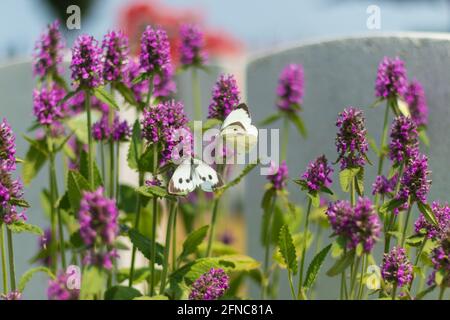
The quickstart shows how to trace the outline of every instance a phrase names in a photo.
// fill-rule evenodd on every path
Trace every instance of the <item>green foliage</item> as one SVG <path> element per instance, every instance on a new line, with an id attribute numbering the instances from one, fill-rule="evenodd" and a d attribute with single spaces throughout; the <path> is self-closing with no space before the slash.
<path id="1" fill-rule="evenodd" d="M 108 105 L 109 107 L 118 111 L 119 110 L 119 106 L 117 102 L 115 100 L 113 96 L 102 87 L 98 87 L 93 89 L 93 93 L 96 98 L 102 102 Z"/>
<path id="2" fill-rule="evenodd" d="M 291 234 L 287 225 L 284 225 L 280 230 L 278 245 L 279 251 L 282 257 L 287 268 L 295 275 L 297 271 L 297 256 L 296 251 Z"/>
<path id="3" fill-rule="evenodd" d="M 54 280 L 56 278 L 55 276 L 50 269 L 49 269 L 45 267 L 41 266 L 39 267 L 33 268 L 25 272 L 20 279 L 18 286 L 18 291 L 22 293 L 25 289 L 29 281 L 32 279 L 35 274 L 41 272 L 47 274 L 50 278 Z"/>
<path id="4" fill-rule="evenodd" d="M 47 152 L 42 150 L 46 150 L 45 143 L 44 141 L 40 141 L 35 143 L 30 144 L 30 147 L 26 154 L 25 158 L 25 162 L 23 166 L 22 177 L 25 185 L 29 185 L 32 181 L 38 174 L 44 165 L 47 160 L 48 156 Z"/>
<path id="5" fill-rule="evenodd" d="M 14 233 L 28 233 L 36 235 L 41 236 L 44 234 L 43 230 L 38 226 L 30 224 L 20 220 L 19 220 L 5 226 Z"/>
<path id="6" fill-rule="evenodd" d="M 255 168 L 258 166 L 259 162 L 259 161 L 256 163 L 247 165 L 243 170 L 239 176 L 233 180 L 217 190 L 216 191 L 216 196 L 219 196 L 224 193 L 223 192 L 232 187 L 239 184 L 241 180 Z"/>
<path id="7" fill-rule="evenodd" d="M 418 200 L 417 205 L 418 207 L 420 212 L 421 212 L 426 220 L 430 223 L 436 225 L 438 224 L 438 222 L 429 204 L 423 203 L 419 201 Z"/>
<path id="8" fill-rule="evenodd" d="M 317 277 L 321 267 L 332 246 L 331 244 L 330 244 L 320 251 L 314 258 L 308 268 L 303 286 L 304 287 L 308 289 L 312 287 Z"/>
<path id="9" fill-rule="evenodd" d="M 183 244 L 183 248 L 181 253 L 178 259 L 182 260 L 190 255 L 190 254 L 195 253 L 199 246 L 205 239 L 208 233 L 209 227 L 210 226 L 206 225 L 196 230 L 189 234 Z"/>
<path id="10" fill-rule="evenodd" d="M 355 254 L 355 250 L 350 250 L 342 255 L 328 271 L 327 274 L 328 276 L 333 277 L 338 275 L 345 271 L 345 269 L 349 267 L 352 263 L 354 260 Z"/>
<path id="11" fill-rule="evenodd" d="M 70 203 L 71 207 L 75 213 L 78 213 L 80 206 L 80 204 L 84 191 L 92 191 L 86 178 L 76 171 L 68 171 L 68 180 L 67 184 L 68 188 L 68 196 Z"/>
<path id="12" fill-rule="evenodd" d="M 87 180 L 85 181 L 89 181 L 89 170 L 88 155 L 86 151 L 82 150 L 80 156 L 80 174 Z M 96 162 L 94 161 L 93 165 L 94 173 L 94 185 L 92 189 L 96 190 L 99 187 L 104 185 L 103 180 L 101 176 L 100 171 L 98 167 Z"/>
<path id="13" fill-rule="evenodd" d="M 348 168 L 343 170 L 342 170 L 339 175 L 339 179 L 341 187 L 344 192 L 348 192 L 350 191 L 350 187 L 354 179 L 358 174 L 360 172 L 360 168 Z"/>
<path id="14" fill-rule="evenodd" d="M 106 285 L 106 276 L 105 272 L 94 266 L 90 266 L 85 269 L 82 275 L 81 287 L 80 292 L 80 300 L 85 300 L 100 299 L 103 291 Z"/>
<path id="15" fill-rule="evenodd" d="M 129 147 L 127 157 L 128 166 L 132 169 L 137 170 L 138 168 L 138 164 L 142 150 L 142 144 L 141 129 L 139 120 L 136 120 L 133 126 L 132 133 L 131 141 Z"/>
<path id="16" fill-rule="evenodd" d="M 109 289 L 105 292 L 105 300 L 132 300 L 142 296 L 142 294 L 137 289 L 130 287 L 121 286 L 119 285 L 120 286 L 115 286 Z"/>
<path id="17" fill-rule="evenodd" d="M 289 112 L 289 113 L 287 116 L 288 119 L 293 123 L 300 135 L 304 138 L 308 137 L 307 136 L 307 131 L 302 118 L 301 119 L 300 115 L 295 112 Z"/>
<path id="18" fill-rule="evenodd" d="M 151 240 L 149 239 L 134 229 L 130 229 L 128 232 L 130 239 L 133 244 L 147 259 L 151 260 L 152 256 L 151 254 L 152 250 Z M 162 265 L 164 257 L 164 247 L 157 242 L 155 258 L 155 264 Z"/>

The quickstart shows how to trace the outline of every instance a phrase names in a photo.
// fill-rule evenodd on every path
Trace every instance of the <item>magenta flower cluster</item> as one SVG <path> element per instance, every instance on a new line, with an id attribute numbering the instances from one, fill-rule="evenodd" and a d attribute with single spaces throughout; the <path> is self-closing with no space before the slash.
<path id="1" fill-rule="evenodd" d="M 298 64 L 288 64 L 282 71 L 279 79 L 277 88 L 276 90 L 278 98 L 277 103 L 278 108 L 283 111 L 292 111 L 299 110 L 303 98 L 304 92 L 304 74 L 303 67 Z"/>
<path id="2" fill-rule="evenodd" d="M 70 68 L 72 72 L 72 78 L 74 86 L 78 88 L 78 87 L 90 89 L 95 88 L 103 84 L 103 80 L 102 76 L 103 72 L 102 55 L 102 50 L 97 41 L 93 36 L 85 35 L 81 35 L 77 39 L 72 50 L 72 59 Z"/>
<path id="3" fill-rule="evenodd" d="M 442 238 L 447 230 L 450 230 L 450 206 L 446 203 L 442 205 L 438 202 L 432 202 L 432 211 L 437 221 L 437 225 L 430 223 L 421 213 L 415 224 L 415 229 L 416 233 L 420 233 L 424 231 L 427 237 L 427 238 L 436 240 Z"/>
<path id="4" fill-rule="evenodd" d="M 11 171 L 16 169 L 16 160 L 15 156 L 16 152 L 15 137 L 12 131 L 11 127 L 4 117 L 0 125 L 0 170 L 5 171 Z"/>
<path id="5" fill-rule="evenodd" d="M 174 100 L 165 102 L 157 104 L 159 105 L 145 108 L 143 114 L 143 119 L 141 123 L 142 129 L 142 135 L 150 144 L 155 143 L 160 143 L 162 149 L 160 162 L 164 163 L 171 158 L 173 148 L 182 140 L 186 139 L 185 143 L 191 143 L 188 137 L 181 135 L 177 136 L 177 133 L 184 132 L 187 127 L 188 119 L 185 113 L 183 104 Z"/>
<path id="6" fill-rule="evenodd" d="M 111 245 L 118 234 L 118 211 L 115 200 L 106 198 L 103 194 L 104 190 L 101 186 L 100 188 L 93 192 L 84 192 L 80 205 L 79 215 L 80 233 L 84 243 L 88 246 L 94 246 L 96 242 L 103 244 Z"/>
<path id="7" fill-rule="evenodd" d="M 287 181 L 288 177 L 288 168 L 286 162 L 287 161 L 282 161 L 280 165 L 278 166 L 277 166 L 273 163 L 271 163 L 271 174 L 266 177 L 269 181 L 272 187 L 276 190 L 282 190 L 286 188 Z"/>
<path id="8" fill-rule="evenodd" d="M 122 31 L 111 31 L 104 36 L 102 44 L 102 48 L 104 52 L 103 63 L 103 78 L 105 81 L 109 81 L 113 82 L 122 80 L 126 71 L 127 65 L 128 64 L 129 46 L 128 39 Z"/>
<path id="9" fill-rule="evenodd" d="M 192 288 L 189 297 L 190 300 L 216 300 L 220 298 L 224 295 L 226 291 L 229 287 L 229 278 L 223 269 L 216 269 L 212 268 L 210 271 L 202 275 L 192 284 Z"/>
<path id="10" fill-rule="evenodd" d="M 159 98 L 164 98 L 166 99 L 172 96 L 176 92 L 177 88 L 176 83 L 174 79 L 174 68 L 172 64 L 168 63 L 164 69 L 163 69 L 161 74 L 156 74 L 154 78 L 154 84 L 153 93 L 154 97 Z"/>
<path id="11" fill-rule="evenodd" d="M 349 107 L 339 114 L 337 120 L 336 125 L 339 129 L 337 135 L 335 143 L 339 155 L 338 162 L 339 160 L 341 169 L 360 167 L 365 165 L 366 161 L 366 155 L 368 151 L 368 144 L 366 136 L 365 119 L 362 111 L 353 107 Z"/>
<path id="12" fill-rule="evenodd" d="M 405 95 L 405 100 L 409 107 L 409 111 L 413 120 L 418 128 L 426 126 L 428 123 L 428 106 L 426 101 L 425 92 L 420 82 L 414 79 L 409 85 Z"/>
<path id="13" fill-rule="evenodd" d="M 381 275 L 384 281 L 395 285 L 399 287 L 402 287 L 410 284 L 413 278 L 413 267 L 411 263 L 408 259 L 405 248 L 398 247 L 393 247 L 389 253 L 385 253 L 383 259 L 381 267 Z"/>
<path id="14" fill-rule="evenodd" d="M 406 69 L 404 63 L 400 58 L 396 57 L 394 58 L 384 57 L 379 65 L 376 79 L 375 92 L 376 97 L 385 99 L 390 98 L 399 97 L 403 97 L 407 90 L 408 83 Z"/>
<path id="15" fill-rule="evenodd" d="M 4 300 L 11 300 L 9 301 L 16 300 L 22 300 L 22 295 L 20 291 L 16 290 L 10 292 L 5 295 L 6 294 L 2 294 L 1 297 Z"/>
<path id="16" fill-rule="evenodd" d="M 213 118 L 223 120 L 229 115 L 240 102 L 240 92 L 235 77 L 232 75 L 225 75 L 221 74 L 213 89 L 212 94 L 212 100 L 209 106 L 208 118 Z"/>
<path id="17" fill-rule="evenodd" d="M 204 49 L 204 37 L 199 27 L 195 25 L 189 24 L 183 24 L 180 28 L 180 43 L 181 41 L 179 52 L 180 50 L 180 61 L 182 65 L 186 67 L 191 66 L 200 66 L 204 65 L 207 61 L 207 55 Z"/>
<path id="18" fill-rule="evenodd" d="M 33 92 L 33 111 L 40 125 L 47 126 L 51 126 L 62 119 L 65 115 L 65 105 L 60 103 L 66 94 L 64 90 L 56 85 L 52 85 L 50 88 L 43 87 L 39 90 L 35 89 Z"/>
<path id="19" fill-rule="evenodd" d="M 450 229 L 447 229 L 446 233 L 442 237 L 438 243 L 438 247 L 434 248 L 431 254 L 431 261 L 433 265 L 433 271 L 430 275 L 428 280 L 428 284 L 431 285 L 436 284 L 436 275 L 437 273 L 441 274 L 442 278 L 440 285 L 446 287 L 450 287 Z"/>
<path id="20" fill-rule="evenodd" d="M 62 73 L 62 69 L 61 65 L 63 58 L 63 52 L 65 45 L 62 35 L 59 29 L 60 25 L 58 21 L 56 21 L 49 25 L 45 33 L 42 34 L 40 40 L 36 42 L 33 65 L 33 74 L 41 78 L 48 76 L 61 75 Z"/>
<path id="21" fill-rule="evenodd" d="M 392 125 L 390 137 L 391 137 L 391 141 L 389 145 L 389 156 L 393 163 L 397 165 L 404 163 L 415 157 L 419 151 L 419 147 L 418 134 L 416 126 L 412 118 L 403 116 L 399 116 L 394 119 L 394 121 Z"/>
<path id="22" fill-rule="evenodd" d="M 329 204 L 327 211 L 328 218 L 335 235 L 342 237 L 346 242 L 347 248 L 354 249 L 359 245 L 361 245 L 365 253 L 371 252 L 381 233 L 381 224 L 378 216 L 371 202 L 368 198 L 359 198 L 355 207 L 353 209 L 349 201 L 340 200 Z"/>
<path id="23" fill-rule="evenodd" d="M 426 203 L 427 196 L 431 185 L 431 180 L 427 179 L 430 172 L 428 169 L 428 160 L 426 156 L 418 154 L 415 158 L 409 160 L 406 167 L 405 171 L 401 178 L 400 183 L 401 185 L 399 193 L 397 197 L 406 201 L 410 199 L 411 203 L 415 201 L 419 201 L 423 203 Z"/>
<path id="24" fill-rule="evenodd" d="M 109 115 L 105 113 L 98 122 L 94 123 L 92 127 L 92 132 L 93 138 L 97 141 L 104 141 L 112 139 L 114 141 L 127 141 L 131 135 L 131 129 L 126 120 L 121 121 L 119 117 L 116 113 L 111 125 L 110 122 Z"/>
<path id="25" fill-rule="evenodd" d="M 153 76 L 156 74 L 161 74 L 164 69 L 170 64 L 170 45 L 167 34 L 163 29 L 157 28 L 155 29 L 148 25 L 142 35 L 141 41 L 140 66 L 143 72 Z"/>
<path id="26" fill-rule="evenodd" d="M 79 290 L 75 289 L 72 290 L 68 289 L 67 284 L 69 275 L 64 272 L 60 272 L 54 280 L 50 280 L 48 285 L 47 292 L 47 296 L 49 300 L 79 300 Z"/>
<path id="27" fill-rule="evenodd" d="M 382 196 L 384 196 L 392 194 L 395 190 L 396 185 L 398 180 L 398 174 L 394 174 L 391 178 L 388 178 L 382 175 L 376 177 L 375 181 L 372 185 L 372 195 L 374 195 L 378 194 Z"/>
<path id="28" fill-rule="evenodd" d="M 306 182 L 309 192 L 315 192 L 320 191 L 324 187 L 328 187 L 332 182 L 331 176 L 333 172 L 332 167 L 328 165 L 328 161 L 324 154 L 322 155 L 308 165 L 306 172 L 302 175 L 302 179 Z"/>

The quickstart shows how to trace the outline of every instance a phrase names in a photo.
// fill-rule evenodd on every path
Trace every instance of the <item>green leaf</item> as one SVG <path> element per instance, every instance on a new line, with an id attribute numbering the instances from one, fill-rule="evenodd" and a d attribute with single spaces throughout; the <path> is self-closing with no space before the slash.
<path id="1" fill-rule="evenodd" d="M 436 285 L 433 285 L 424 290 L 418 293 L 415 298 L 417 300 L 422 300 L 425 296 L 433 291 L 436 287 Z"/>
<path id="2" fill-rule="evenodd" d="M 275 122 L 280 119 L 283 115 L 281 112 L 279 112 L 269 116 L 259 123 L 259 126 L 267 126 Z"/>
<path id="3" fill-rule="evenodd" d="M 400 207 L 401 206 L 405 203 L 405 201 L 401 199 L 394 199 L 396 198 L 384 203 L 379 209 L 381 213 L 391 212 L 395 209 Z"/>
<path id="4" fill-rule="evenodd" d="M 418 247 L 421 245 L 425 238 L 425 235 L 420 234 L 416 234 L 411 236 L 406 239 L 406 244 L 410 246 L 411 247 Z"/>
<path id="5" fill-rule="evenodd" d="M 356 185 L 356 190 L 359 196 L 364 196 L 364 176 L 365 170 L 364 172 L 364 167 L 361 167 L 357 173 L 356 176 L 356 182 L 355 187 Z"/>
<path id="6" fill-rule="evenodd" d="M 87 117 L 86 113 L 82 113 L 74 117 L 69 118 L 66 122 L 67 125 L 74 134 L 79 142 L 87 146 L 89 137 L 88 138 L 87 121 Z"/>
<path id="7" fill-rule="evenodd" d="M 162 295 L 157 295 L 152 297 L 146 296 L 139 297 L 132 299 L 135 300 L 168 300 L 170 299 L 166 296 Z"/>
<path id="8" fill-rule="evenodd" d="M 339 257 L 344 253 L 345 245 L 345 241 L 342 237 L 338 237 L 337 240 L 332 243 L 331 254 L 333 258 L 335 258 Z"/>
<path id="9" fill-rule="evenodd" d="M 219 263 L 222 268 L 227 272 L 246 272 L 260 268 L 260 262 L 251 257 L 245 255 L 239 254 L 233 254 L 231 255 L 226 255 L 215 258 Z"/>
<path id="10" fill-rule="evenodd" d="M 339 175 L 340 183 L 341 187 L 344 192 L 349 192 L 352 181 L 356 175 L 357 175 L 360 170 L 360 168 L 349 168 L 341 171 Z"/>
<path id="11" fill-rule="evenodd" d="M 304 138 L 308 137 L 307 136 L 307 132 L 306 128 L 302 119 L 297 113 L 293 112 L 289 112 L 288 119 L 294 124 L 298 131 L 300 135 Z"/>
<path id="12" fill-rule="evenodd" d="M 43 230 L 38 226 L 23 222 L 24 221 L 16 221 L 11 224 L 7 224 L 7 228 L 12 231 L 10 232 L 17 233 L 29 233 L 40 236 L 43 236 L 44 234 Z"/>
<path id="13" fill-rule="evenodd" d="M 25 208 L 29 208 L 31 207 L 29 203 L 24 199 L 11 198 L 10 201 L 11 204 L 20 207 Z"/>
<path id="14" fill-rule="evenodd" d="M 419 129 L 419 138 L 425 146 L 429 147 L 430 143 L 428 136 L 425 129 Z"/>
<path id="15" fill-rule="evenodd" d="M 89 181 L 89 170 L 88 155 L 86 151 L 82 149 L 80 156 L 80 172 L 82 176 L 87 180 L 85 181 Z M 93 162 L 94 180 L 94 184 L 93 189 L 95 190 L 104 185 L 104 183 L 98 167 L 96 161 Z"/>
<path id="16" fill-rule="evenodd" d="M 119 200 L 120 198 L 119 205 L 118 204 L 119 209 L 127 213 L 135 213 L 136 209 L 137 195 L 135 191 L 135 188 L 127 185 L 120 185 L 119 188 Z"/>
<path id="17" fill-rule="evenodd" d="M 135 85 L 149 78 L 148 74 L 146 73 L 141 73 L 141 74 L 134 79 L 133 78 L 132 84 Z"/>
<path id="18" fill-rule="evenodd" d="M 84 270 L 82 277 L 80 293 L 80 300 L 91 300 L 95 298 L 99 299 L 102 298 L 98 296 L 104 289 L 106 285 L 106 274 L 96 267 L 91 266 Z"/>
<path id="19" fill-rule="evenodd" d="M 97 99 L 104 103 L 108 105 L 112 108 L 118 111 L 120 110 L 119 106 L 112 95 L 108 92 L 102 87 L 98 87 L 98 88 L 93 89 L 94 94 Z"/>
<path id="20" fill-rule="evenodd" d="M 222 187 L 216 190 L 216 196 L 219 196 L 225 191 L 231 187 L 232 187 L 239 184 L 241 180 L 255 168 L 258 166 L 259 162 L 259 161 L 256 163 L 247 165 L 243 170 L 239 176 L 233 180 Z"/>
<path id="21" fill-rule="evenodd" d="M 120 82 L 117 82 L 114 86 L 125 100 L 128 104 L 136 106 L 138 104 L 135 98 L 134 92 L 129 88 L 127 86 Z"/>
<path id="22" fill-rule="evenodd" d="M 291 234 L 287 225 L 285 225 L 280 229 L 279 240 L 278 245 L 280 254 L 282 256 L 287 268 L 295 275 L 297 271 L 297 257 L 295 248 Z"/>
<path id="23" fill-rule="evenodd" d="M 181 260 L 188 256 L 196 251 L 199 245 L 203 242 L 207 235 L 209 228 L 208 224 L 196 230 L 189 234 L 183 244 L 183 248 L 182 252 L 179 257 L 179 260 Z"/>
<path id="24" fill-rule="evenodd" d="M 320 207 L 320 196 L 318 192 L 313 192 L 315 193 L 308 192 L 307 194 L 310 199 L 311 199 L 313 207 L 317 208 Z"/>
<path id="25" fill-rule="evenodd" d="M 134 229 L 130 229 L 128 232 L 131 241 L 136 248 L 143 254 L 145 258 L 151 260 L 152 256 L 151 254 L 152 250 L 152 244 L 150 240 L 146 237 Z M 156 250 L 155 261 L 158 265 L 163 265 L 164 255 L 164 247 L 157 242 Z"/>
<path id="26" fill-rule="evenodd" d="M 55 276 L 50 269 L 46 267 L 41 266 L 39 267 L 33 268 L 25 272 L 20 279 L 18 286 L 18 290 L 19 292 L 23 292 L 25 290 L 26 286 L 36 273 L 41 272 L 47 274 L 53 281 L 56 277 Z"/>
<path id="27" fill-rule="evenodd" d="M 133 126 L 132 132 L 132 136 L 128 151 L 127 158 L 128 166 L 132 169 L 137 170 L 138 168 L 138 164 L 142 150 L 142 141 L 140 124 L 139 120 L 136 120 Z"/>
<path id="28" fill-rule="evenodd" d="M 426 220 L 430 223 L 436 225 L 438 224 L 438 222 L 431 208 L 428 204 L 423 203 L 419 201 L 418 200 L 417 205 L 419 210 L 423 215 Z"/>
<path id="29" fill-rule="evenodd" d="M 135 268 L 133 276 L 133 285 L 136 285 L 141 283 L 147 280 L 150 275 L 150 270 L 149 266 L 144 268 Z M 129 280 L 130 270 L 129 268 L 123 268 L 125 269 L 120 269 L 117 274 L 117 281 L 120 283 Z"/>
<path id="30" fill-rule="evenodd" d="M 31 146 L 35 147 L 38 150 L 45 155 L 49 155 L 49 152 L 47 142 L 45 139 L 33 139 L 25 135 L 23 135 L 23 137 L 30 145 Z"/>
<path id="31" fill-rule="evenodd" d="M 384 100 L 384 98 L 379 98 L 375 100 L 376 101 L 372 103 L 369 107 L 370 108 L 375 108 L 379 106 Z"/>
<path id="32" fill-rule="evenodd" d="M 321 267 L 326 257 L 332 246 L 331 244 L 330 244 L 319 252 L 313 259 L 307 270 L 306 277 L 303 286 L 308 289 L 312 287 L 317 277 Z"/>
<path id="33" fill-rule="evenodd" d="M 136 289 L 131 287 L 122 286 L 118 285 L 120 286 L 115 286 L 109 289 L 105 292 L 105 300 L 132 300 L 134 299 L 142 296 L 141 292 Z"/>
<path id="34" fill-rule="evenodd" d="M 204 122 L 202 130 L 204 132 L 212 128 L 213 128 L 222 124 L 222 121 L 218 119 L 212 118 L 214 119 L 208 119 Z"/>
<path id="35" fill-rule="evenodd" d="M 42 168 L 46 161 L 49 153 L 42 151 L 44 148 L 45 141 L 43 141 L 38 143 L 43 145 L 38 147 L 36 144 L 31 144 L 29 149 L 26 154 L 25 158 L 25 162 L 23 166 L 22 172 L 23 182 L 27 187 L 31 182 L 37 175 Z M 46 145 L 45 149 L 46 151 Z"/>
<path id="36" fill-rule="evenodd" d="M 54 72 L 52 75 L 52 79 L 61 87 L 66 91 L 66 92 L 70 90 L 69 87 L 66 82 L 64 78 L 59 75 L 58 73 Z"/>
<path id="37" fill-rule="evenodd" d="M 347 268 L 351 265 L 354 260 L 355 254 L 355 250 L 351 250 L 341 256 L 341 258 L 337 260 L 333 266 L 328 270 L 327 275 L 331 277 L 337 276 L 338 275 L 342 273 Z"/>
<path id="38" fill-rule="evenodd" d="M 81 199 L 82 199 L 83 191 L 91 191 L 88 181 L 82 175 L 76 171 L 68 171 L 68 183 L 67 181 L 68 189 L 68 196 L 71 206 L 75 213 L 78 213 Z"/>
<path id="39" fill-rule="evenodd" d="M 143 186 L 136 189 L 136 192 L 145 197 L 151 198 L 155 197 L 164 198 L 168 197 L 168 193 L 164 188 L 157 186 Z"/>

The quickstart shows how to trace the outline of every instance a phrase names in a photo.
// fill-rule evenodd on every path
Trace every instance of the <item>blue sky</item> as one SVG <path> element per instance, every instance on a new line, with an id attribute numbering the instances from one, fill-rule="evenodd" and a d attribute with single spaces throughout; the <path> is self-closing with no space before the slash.
<path id="1" fill-rule="evenodd" d="M 381 7 L 382 31 L 435 31 L 450 30 L 448 1 L 443 0 L 430 3 L 425 1 L 421 4 L 399 4 L 377 1 L 356 0 L 352 1 L 322 0 L 226 0 L 158 0 L 166 4 L 182 8 L 199 7 L 206 17 L 208 24 L 214 27 L 223 28 L 245 42 L 250 50 L 263 49 L 289 42 L 312 39 L 320 37 L 327 37 L 366 33 L 367 5 L 376 4 Z M 40 1 L 32 0 L 1 0 L 0 5 L 0 61 L 9 55 L 26 56 L 32 51 L 33 44 L 40 32 L 51 19 L 47 10 L 43 8 Z M 83 21 L 83 32 L 91 33 L 98 37 L 114 26 L 117 19 L 118 11 L 124 4 L 124 0 L 98 0 L 93 12 L 94 19 Z"/>

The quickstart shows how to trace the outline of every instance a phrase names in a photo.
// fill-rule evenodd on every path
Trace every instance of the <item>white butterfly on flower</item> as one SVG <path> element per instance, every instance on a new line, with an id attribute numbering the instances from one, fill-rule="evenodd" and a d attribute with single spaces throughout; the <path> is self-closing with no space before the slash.
<path id="1" fill-rule="evenodd" d="M 213 168 L 201 160 L 193 157 L 189 157 L 184 159 L 176 169 L 169 182 L 168 187 L 168 192 L 173 195 L 186 195 L 193 191 L 198 187 L 207 192 L 213 192 L 224 185 L 222 178 Z M 239 152 L 244 148 L 248 150 L 257 143 L 258 131 L 256 127 L 252 125 L 249 111 L 245 104 L 239 104 L 225 119 L 221 127 L 218 139 L 216 150 L 222 150 L 224 140 L 227 146 L 231 143 L 236 146 Z"/>

